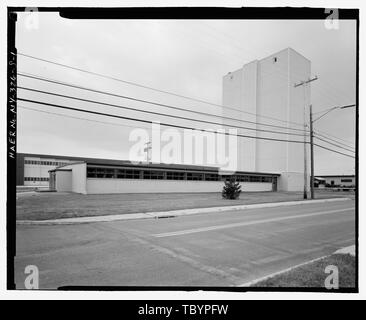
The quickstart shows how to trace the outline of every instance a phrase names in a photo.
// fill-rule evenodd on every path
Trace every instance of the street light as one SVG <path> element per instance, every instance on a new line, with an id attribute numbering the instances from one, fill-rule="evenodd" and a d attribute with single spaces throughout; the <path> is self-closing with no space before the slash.
<path id="1" fill-rule="evenodd" d="M 338 106 L 334 107 L 324 111 L 327 111 L 324 114 L 317 118 L 312 121 L 314 122 L 318 120 L 323 117 L 330 112 L 337 109 L 343 109 L 357 106 L 354 104 L 350 104 L 352 105 Z"/>
<path id="2" fill-rule="evenodd" d="M 311 199 L 314 199 L 314 161 L 313 142 L 313 123 L 323 117 L 330 112 L 337 109 L 344 109 L 357 106 L 355 105 L 357 104 L 350 104 L 352 105 L 347 105 L 334 107 L 327 110 L 323 110 L 326 112 L 319 117 L 313 120 L 312 117 L 313 116 L 312 111 L 312 105 L 310 105 L 310 143 L 311 163 L 311 186 L 310 184 L 311 190 Z"/>

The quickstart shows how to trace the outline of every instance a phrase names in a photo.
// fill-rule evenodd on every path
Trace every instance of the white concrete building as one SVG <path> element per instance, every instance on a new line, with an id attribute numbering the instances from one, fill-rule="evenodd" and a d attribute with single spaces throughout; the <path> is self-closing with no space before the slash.
<path id="1" fill-rule="evenodd" d="M 310 94 L 310 84 L 294 88 L 294 84 L 299 82 L 309 80 L 311 73 L 311 62 L 293 49 L 288 48 L 263 59 L 250 62 L 238 70 L 228 73 L 223 79 L 223 105 L 230 108 L 223 108 L 223 116 L 231 118 L 284 127 L 286 129 L 255 124 L 235 123 L 239 125 L 254 128 L 260 130 L 267 130 L 287 132 L 287 128 L 304 129 L 299 125 L 304 124 L 304 105 L 306 106 L 305 119 L 308 124 L 309 116 Z M 265 172 L 281 172 L 278 189 L 285 191 L 302 191 L 304 187 L 304 148 L 303 143 L 278 142 L 246 138 L 238 138 L 238 171 Z M 289 140 L 303 141 L 302 131 L 288 130 L 288 132 L 300 134 L 299 136 L 294 135 L 270 133 L 244 129 L 240 129 L 238 133 L 258 137 L 268 137 Z M 233 125 L 233 121 L 224 119 L 223 123 Z"/>
<path id="2" fill-rule="evenodd" d="M 72 162 L 70 159 L 65 159 L 65 157 L 61 157 L 49 155 L 27 154 L 17 153 L 17 180 L 16 182 L 18 186 L 40 186 L 49 187 L 49 170 L 55 169 L 55 168 L 66 164 Z"/>
<path id="3" fill-rule="evenodd" d="M 219 175 L 218 168 L 180 165 L 148 164 L 144 164 L 138 165 L 125 161 L 94 159 L 90 159 L 87 161 L 77 162 L 54 169 L 50 171 L 50 189 L 62 192 L 72 192 L 84 194 L 140 193 L 165 193 L 184 192 L 188 193 L 201 192 L 221 192 L 223 187 L 223 182 L 232 175 Z M 238 172 L 234 174 L 236 178 L 240 182 L 243 192 L 260 191 L 275 191 L 277 187 L 277 181 L 280 174 L 272 173 L 260 173 Z"/>

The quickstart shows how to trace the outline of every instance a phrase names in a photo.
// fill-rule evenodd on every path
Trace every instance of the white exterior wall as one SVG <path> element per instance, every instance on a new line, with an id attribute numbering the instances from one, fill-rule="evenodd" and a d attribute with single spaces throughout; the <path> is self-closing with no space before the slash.
<path id="1" fill-rule="evenodd" d="M 201 181 L 157 180 L 144 180 L 122 179 L 100 178 L 87 178 L 86 182 L 88 194 L 128 193 L 174 193 L 183 192 L 187 193 L 202 192 L 221 192 L 224 184 L 222 181 Z M 241 182 L 243 192 L 258 191 L 272 191 L 272 183 L 246 182 Z"/>
<path id="2" fill-rule="evenodd" d="M 256 123 L 257 101 L 257 94 L 256 90 L 257 86 L 257 77 L 258 61 L 254 61 L 244 66 L 243 69 L 241 69 L 228 74 L 224 77 L 223 104 L 232 108 L 243 110 L 254 114 L 255 115 L 245 114 L 231 109 L 223 108 L 223 115 L 226 117 L 242 120 L 248 120 Z M 238 171 L 247 171 L 256 172 L 256 139 L 246 139 L 238 137 Z M 230 125 L 236 125 L 255 128 L 257 126 L 240 122 L 235 122 L 223 119 L 223 123 L 230 123 Z M 255 136 L 256 132 L 252 130 L 239 129 L 238 134 Z"/>
<path id="3" fill-rule="evenodd" d="M 70 190 L 64 190 L 67 191 L 73 192 L 77 193 L 86 194 L 86 163 L 75 163 L 65 166 L 63 166 L 62 169 L 70 169 L 72 170 L 70 176 Z M 57 172 L 56 170 L 56 190 L 59 191 L 57 187 L 59 176 L 62 171 L 58 170 Z"/>
<path id="4" fill-rule="evenodd" d="M 56 176 L 56 190 L 59 192 L 68 192 L 72 191 L 72 171 L 57 171 Z"/>
<path id="5" fill-rule="evenodd" d="M 86 184 L 86 163 L 79 163 L 81 164 L 76 164 L 72 166 L 72 191 L 78 193 L 85 194 L 87 193 Z"/>
<path id="6" fill-rule="evenodd" d="M 54 169 L 58 166 L 52 165 L 30 164 L 25 164 L 24 162 L 24 185 L 27 186 L 49 186 L 49 181 L 25 181 L 25 178 L 29 177 L 48 178 L 49 178 L 49 171 Z M 24 157 L 24 161 L 29 160 L 37 161 L 60 162 L 70 162 L 67 160 L 52 158 L 30 157 Z"/>
<path id="7" fill-rule="evenodd" d="M 289 122 L 304 123 L 304 104 L 307 105 L 305 119 L 308 124 L 309 115 L 310 93 L 309 88 L 299 87 L 295 88 L 294 84 L 309 79 L 311 72 L 311 62 L 292 49 L 288 48 L 263 59 L 246 64 L 240 69 L 223 77 L 223 105 L 256 114 L 255 116 L 229 109 L 223 109 L 223 115 L 227 117 L 252 121 L 273 125 L 303 129 L 300 127 Z M 304 173 L 304 148 L 303 144 L 280 142 L 258 139 L 242 138 L 238 137 L 238 171 L 269 172 L 277 172 L 282 175 L 278 180 L 278 190 L 289 191 L 303 191 Z M 241 133 L 259 138 L 264 137 L 303 141 L 303 137 L 283 134 L 277 134 L 265 132 L 241 129 Z M 286 129 L 268 127 L 268 126 L 238 123 L 238 125 L 264 130 L 281 131 L 286 131 Z M 309 151 L 308 149 L 308 186 L 310 180 Z M 272 118 L 280 119 L 281 121 L 273 120 Z M 260 117 L 259 114 L 270 118 Z M 290 132 L 300 133 L 295 131 Z"/>

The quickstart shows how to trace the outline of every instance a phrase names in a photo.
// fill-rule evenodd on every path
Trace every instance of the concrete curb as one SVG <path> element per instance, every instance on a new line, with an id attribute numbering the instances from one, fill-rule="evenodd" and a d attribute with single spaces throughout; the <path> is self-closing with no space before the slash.
<path id="1" fill-rule="evenodd" d="M 349 254 L 354 257 L 355 257 L 355 245 L 351 246 L 342 248 L 336 251 L 331 254 L 319 257 L 296 265 L 279 271 L 251 281 L 250 281 L 237 286 L 242 287 L 249 287 L 254 285 L 262 281 L 264 281 L 274 277 L 293 270 L 299 267 L 301 267 L 318 261 L 329 257 L 335 254 Z"/>
<path id="2" fill-rule="evenodd" d="M 230 206 L 220 207 L 200 208 L 177 210 L 156 212 L 138 213 L 98 216 L 86 217 L 68 218 L 44 220 L 21 220 L 17 221 L 17 225 L 64 225 L 88 223 L 99 222 L 107 222 L 125 220 L 147 219 L 172 217 L 204 213 L 219 212 L 232 211 L 250 209 L 254 209 L 276 207 L 309 204 L 352 200 L 349 198 L 332 198 L 330 199 L 307 200 L 297 201 L 267 203 L 244 205 Z"/>
<path id="3" fill-rule="evenodd" d="M 354 257 L 355 257 L 356 253 L 356 250 L 355 245 L 351 245 L 353 246 L 346 247 L 338 250 L 333 253 L 336 254 L 349 254 Z"/>

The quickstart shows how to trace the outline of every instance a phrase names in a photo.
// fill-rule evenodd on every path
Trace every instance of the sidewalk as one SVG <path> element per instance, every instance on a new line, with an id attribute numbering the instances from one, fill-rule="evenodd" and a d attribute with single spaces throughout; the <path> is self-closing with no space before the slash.
<path id="1" fill-rule="evenodd" d="M 182 216 L 187 215 L 217 212 L 264 208 L 298 205 L 304 205 L 318 203 L 331 202 L 348 201 L 351 199 L 343 198 L 336 198 L 332 199 L 326 199 L 297 201 L 281 202 L 245 205 L 218 207 L 200 208 L 168 211 L 156 212 L 114 215 L 96 216 L 88 217 L 66 218 L 60 219 L 38 220 L 18 220 L 16 224 L 27 225 L 58 225 L 75 224 L 99 222 L 105 222 L 125 220 L 147 219 L 162 218 Z"/>

